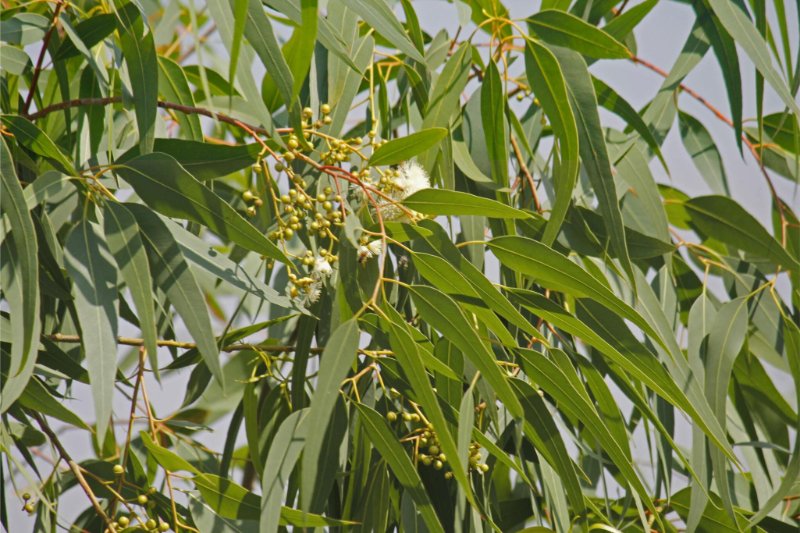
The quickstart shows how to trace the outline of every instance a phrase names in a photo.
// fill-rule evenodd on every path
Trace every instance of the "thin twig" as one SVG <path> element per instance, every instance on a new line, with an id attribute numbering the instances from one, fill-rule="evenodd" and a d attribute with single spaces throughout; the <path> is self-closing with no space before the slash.
<path id="1" fill-rule="evenodd" d="M 65 4 L 63 0 L 59 0 L 54 11 L 50 26 L 43 40 L 41 49 L 32 76 L 28 93 L 22 109 L 22 114 L 26 114 L 29 109 L 33 99 L 40 74 L 42 70 L 43 60 L 53 33 L 57 25 L 59 15 Z"/>
<path id="2" fill-rule="evenodd" d="M 781 240 L 783 245 L 786 246 L 786 229 L 788 222 L 784 212 L 784 208 L 783 203 L 778 195 L 773 182 L 765 167 L 761 156 L 753 143 L 747 137 L 743 132 L 741 138 L 755 159 L 764 178 L 767 184 L 774 201 L 777 205 L 782 224 L 782 231 Z M 732 119 L 728 117 L 701 95 L 694 90 L 682 83 L 680 83 L 679 89 L 692 97 L 714 114 L 717 118 L 732 128 L 736 127 Z M 636 56 L 630 58 L 635 64 L 639 64 L 660 75 L 668 79 L 669 73 L 650 62 Z"/>
<path id="3" fill-rule="evenodd" d="M 541 214 L 542 210 L 536 189 L 535 181 L 526 164 L 518 144 L 513 134 L 510 138 L 511 144 L 520 167 L 520 170 L 526 178 L 529 184 L 536 211 Z"/>
<path id="4" fill-rule="evenodd" d="M 84 491 L 98 515 L 104 520 L 108 529 L 111 533 L 115 533 L 116 529 L 109 517 L 105 512 L 91 489 L 85 479 L 78 464 L 73 460 L 56 435 L 41 415 L 35 411 L 30 414 L 35 418 L 43 432 L 48 436 L 52 444 L 54 445 L 62 459 L 65 460 L 75 476 L 77 481 Z"/>

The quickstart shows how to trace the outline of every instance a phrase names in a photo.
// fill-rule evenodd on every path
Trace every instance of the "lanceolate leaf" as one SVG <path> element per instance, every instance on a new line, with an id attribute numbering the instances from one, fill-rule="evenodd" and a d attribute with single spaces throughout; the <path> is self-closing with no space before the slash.
<path id="1" fill-rule="evenodd" d="M 494 61 L 489 61 L 481 89 L 481 115 L 487 151 L 490 162 L 492 180 L 500 187 L 508 187 L 508 171 L 509 139 L 508 126 L 505 112 L 506 102 L 506 97 L 498 68 Z"/>
<path id="2" fill-rule="evenodd" d="M 158 57 L 159 74 L 158 79 L 159 91 L 168 101 L 177 103 L 187 106 L 194 107 L 195 103 L 189 85 L 187 78 L 182 68 L 175 62 L 167 58 Z M 203 142 L 203 133 L 198 115 L 190 113 L 176 113 L 176 117 L 186 138 L 194 141 Z"/>
<path id="3" fill-rule="evenodd" d="M 157 333 L 152 290 L 152 281 L 149 264 L 138 226 L 132 214 L 121 204 L 110 202 L 105 205 L 104 228 L 108 246 L 115 260 L 122 277 L 129 289 L 139 315 L 139 326 L 142 332 L 145 348 L 151 364 L 151 368 L 158 377 Z"/>
<path id="4" fill-rule="evenodd" d="M 361 404 L 355 405 L 361 418 L 361 422 L 366 430 L 372 443 L 380 453 L 382 457 L 389 465 L 401 485 L 408 490 L 417 507 L 417 509 L 431 532 L 445 532 L 435 511 L 431 504 L 430 499 L 420 478 L 404 449 L 398 442 L 396 437 L 387 426 L 382 416 L 368 407 Z"/>
<path id="5" fill-rule="evenodd" d="M 143 206 L 135 204 L 124 205 L 134 216 L 141 230 L 141 237 L 147 249 L 149 261 L 155 284 L 162 289 L 183 320 L 196 343 L 206 365 L 219 382 L 222 383 L 222 370 L 219 360 L 219 352 L 214 336 L 202 292 L 180 249 L 163 221 L 154 213 Z"/>
<path id="6" fill-rule="evenodd" d="M 365 20 L 367 24 L 385 37 L 396 47 L 413 59 L 424 63 L 424 59 L 414 45 L 407 33 L 394 14 L 385 2 L 374 0 L 342 0 L 344 4 Z"/>
<path id="7" fill-rule="evenodd" d="M 97 436 L 100 441 L 105 434 L 111 417 L 117 362 L 117 271 L 100 228 L 88 221 L 82 221 L 70 232 L 65 245 L 65 263 L 73 282 L 73 293 L 81 331 L 81 341 L 88 368 L 97 422 Z"/>
<path id="8" fill-rule="evenodd" d="M 556 49 L 555 53 L 564 74 L 570 94 L 579 134 L 581 160 L 598 200 L 600 213 L 609 235 L 610 241 L 618 259 L 627 273 L 632 284 L 634 277 L 626 240 L 614 179 L 597 107 L 597 101 L 591 79 L 584 61 L 577 53 Z"/>
<path id="9" fill-rule="evenodd" d="M 625 46 L 604 31 L 595 27 L 581 19 L 563 11 L 545 9 L 535 14 L 527 20 L 533 31 L 551 44 L 570 48 L 575 51 L 590 57 L 601 58 L 627 58 L 629 53 Z"/>
<path id="10" fill-rule="evenodd" d="M 411 158 L 430 149 L 439 143 L 448 133 L 448 129 L 437 127 L 422 130 L 411 134 L 405 137 L 394 139 L 376 149 L 369 159 L 369 163 L 376 166 L 389 165 L 395 165 L 411 159 Z"/>
<path id="11" fill-rule="evenodd" d="M 155 153 L 150 155 L 140 156 L 126 162 L 125 166 L 117 169 L 120 176 L 133 186 L 139 196 L 151 207 L 164 215 L 193 221 L 204 225 L 222 237 L 230 240 L 246 248 L 275 259 L 288 262 L 283 253 L 258 230 L 218 196 L 190 174 L 171 157 L 165 154 Z"/>
<path id="12" fill-rule="evenodd" d="M 248 4 L 247 17 L 245 28 L 245 35 L 266 68 L 268 75 L 274 80 L 284 104 L 288 108 L 292 107 L 294 81 L 291 72 L 281 51 L 270 20 L 264 12 L 264 8 L 260 0 L 249 0 Z"/>
<path id="13" fill-rule="evenodd" d="M 788 269 L 800 269 L 800 263 L 787 252 L 775 238 L 770 235 L 758 221 L 736 202 L 728 197 L 720 196 L 703 196 L 688 200 L 683 204 L 691 217 L 691 222 L 704 234 L 719 240 L 731 247 L 759 257 L 769 259 Z"/>
<path id="14" fill-rule="evenodd" d="M 525 218 L 532 218 L 531 214 L 498 201 L 473 195 L 468 193 L 450 190 L 429 188 L 416 192 L 402 202 L 406 207 L 425 214 L 434 215 L 480 215 L 489 217 L 518 219 Z"/>
<path id="15" fill-rule="evenodd" d="M 787 107 L 791 109 L 796 116 L 800 116 L 800 106 L 787 85 L 773 65 L 768 46 L 748 17 L 741 3 L 722 0 L 708 0 L 709 5 L 719 19 L 720 23 L 743 49 L 767 82 L 769 83 Z"/>
<path id="16" fill-rule="evenodd" d="M 579 141 L 577 123 L 570 104 L 563 72 L 557 60 L 551 51 L 538 43 L 532 41 L 527 43 L 525 53 L 525 66 L 528 81 L 552 124 L 553 129 L 558 141 L 558 156 L 554 171 L 554 185 L 556 197 L 551 208 L 550 217 L 541 240 L 548 245 L 552 244 L 559 232 L 571 200 L 571 196 L 577 179 L 579 167 Z"/>
<path id="17" fill-rule="evenodd" d="M 4 127 L 7 128 L 18 142 L 35 153 L 44 157 L 57 169 L 67 174 L 72 175 L 76 174 L 73 164 L 69 160 L 48 136 L 35 125 L 26 119 L 22 117 L 14 115 L 2 115 L 0 118 Z"/>
<path id="18" fill-rule="evenodd" d="M 21 309 L 12 309 L 22 327 L 20 332 L 22 342 L 14 345 L 11 352 L 12 356 L 7 377 L 12 378 L 26 367 L 29 358 L 34 358 L 37 350 L 40 327 L 39 312 L 40 307 L 36 232 L 25 199 L 23 191 L 13 165 L 12 157 L 4 139 L 0 144 L 0 203 L 3 213 L 8 217 L 12 230 L 9 238 L 13 243 L 17 267 L 12 274 L 19 279 L 19 285 L 21 289 L 22 305 Z M 6 402 L 4 394 L 3 407 L 7 406 Z"/>
<path id="19" fill-rule="evenodd" d="M 721 155 L 708 130 L 695 117 L 680 111 L 679 116 L 681 137 L 686 148 L 695 163 L 702 177 L 709 186 L 714 194 L 729 194 L 727 177 Z"/>
<path id="20" fill-rule="evenodd" d="M 319 378 L 315 392 L 311 402 L 305 423 L 314 430 L 308 433 L 303 455 L 303 470 L 309 471 L 315 469 L 322 446 L 326 430 L 334 407 L 335 401 L 339 394 L 339 387 L 346 376 L 357 354 L 359 339 L 358 321 L 354 318 L 340 325 L 332 334 L 320 359 Z"/>
<path id="21" fill-rule="evenodd" d="M 116 12 L 118 18 L 120 38 L 124 57 L 128 67 L 133 93 L 139 136 L 140 153 L 145 154 L 152 152 L 155 135 L 155 125 L 157 113 L 158 85 L 158 63 L 152 31 L 143 23 L 142 15 L 132 2 Z"/>

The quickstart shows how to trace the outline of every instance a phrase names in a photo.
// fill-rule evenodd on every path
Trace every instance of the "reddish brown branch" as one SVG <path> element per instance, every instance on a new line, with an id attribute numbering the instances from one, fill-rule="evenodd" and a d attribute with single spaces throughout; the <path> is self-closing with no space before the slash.
<path id="1" fill-rule="evenodd" d="M 22 109 L 22 115 L 28 112 L 33 99 L 40 74 L 42 70 L 43 60 L 53 33 L 57 25 L 59 15 L 65 4 L 63 0 L 59 0 L 54 11 L 50 26 L 43 40 L 42 46 L 33 73 L 28 93 Z"/>
<path id="2" fill-rule="evenodd" d="M 783 245 L 786 246 L 786 227 L 788 223 L 784 210 L 784 206 L 764 165 L 762 158 L 755 145 L 747 138 L 746 134 L 743 133 L 741 138 L 755 159 L 762 174 L 767 184 L 774 202 L 777 206 L 781 220 L 782 231 L 781 240 Z M 731 127 L 735 127 L 732 119 L 728 117 L 701 95 L 681 82 L 679 89 L 692 97 L 714 114 L 720 120 Z M 635 63 L 643 66 L 660 75 L 668 79 L 669 73 L 646 60 L 633 55 L 630 59 Z"/>

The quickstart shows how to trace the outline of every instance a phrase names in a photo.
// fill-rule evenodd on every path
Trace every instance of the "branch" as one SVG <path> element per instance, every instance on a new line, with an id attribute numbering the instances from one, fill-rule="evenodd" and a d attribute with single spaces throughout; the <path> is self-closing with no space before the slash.
<path id="1" fill-rule="evenodd" d="M 21 113 L 26 114 L 31 105 L 41 71 L 44 58 L 46 52 L 53 32 L 57 25 L 59 15 L 65 4 L 63 0 L 59 0 L 54 11 L 50 26 L 43 40 L 42 46 L 32 76 L 28 94 L 25 101 Z"/>
<path id="2" fill-rule="evenodd" d="M 188 114 L 196 114 L 206 116 L 232 125 L 241 128 L 263 135 L 270 136 L 270 132 L 263 128 L 247 124 L 225 114 L 194 106 L 190 106 L 159 100 L 157 104 L 159 108 L 178 111 Z M 39 119 L 51 113 L 69 108 L 76 107 L 98 105 L 103 106 L 122 102 L 122 96 L 112 96 L 114 97 L 91 98 L 80 98 L 61 102 L 44 108 L 34 113 L 29 114 L 23 113 L 29 120 L 34 121 Z M 291 128 L 276 129 L 279 133 L 285 131 L 291 131 Z"/>
<path id="3" fill-rule="evenodd" d="M 751 141 L 747 137 L 743 132 L 741 138 L 755 159 L 767 184 L 773 199 L 777 205 L 782 224 L 782 243 L 785 248 L 786 244 L 786 227 L 788 223 L 786 216 L 785 216 L 783 203 L 778 195 L 773 182 L 766 169 L 760 154 Z M 701 95 L 681 82 L 679 89 L 692 97 L 714 114 L 720 120 L 732 128 L 735 127 L 733 121 Z M 652 63 L 633 55 L 630 59 L 636 64 L 639 64 L 660 75 L 666 79 L 670 74 Z"/>
<path id="4" fill-rule="evenodd" d="M 296 350 L 296 346 L 282 345 L 264 345 L 248 343 L 241 343 L 224 346 L 220 351 L 231 352 L 246 350 L 259 350 L 269 352 L 292 352 Z M 192 342 L 186 342 L 171 340 L 157 340 L 156 345 L 162 347 L 171 347 L 183 349 L 193 349 L 197 348 L 197 344 Z M 81 338 L 77 335 L 66 335 L 57 333 L 50 335 L 44 335 L 47 339 L 54 342 L 69 343 L 81 343 Z M 144 340 L 139 338 L 121 337 L 117 337 L 117 344 L 131 346 L 144 346 Z M 312 353 L 321 353 L 324 348 L 311 348 Z"/>
<path id="5" fill-rule="evenodd" d="M 62 459 L 66 461 L 78 482 L 86 494 L 95 510 L 104 521 L 108 529 L 111 533 L 115 533 L 116 529 L 109 517 L 105 512 L 83 476 L 79 466 L 70 456 L 56 435 L 41 415 L 34 411 L 30 414 L 35 418 L 43 432 L 48 436 L 52 444 L 54 445 Z"/>

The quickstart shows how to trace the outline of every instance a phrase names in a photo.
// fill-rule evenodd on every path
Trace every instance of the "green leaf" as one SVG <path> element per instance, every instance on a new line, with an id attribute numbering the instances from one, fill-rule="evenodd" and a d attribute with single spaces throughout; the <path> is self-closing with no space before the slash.
<path id="1" fill-rule="evenodd" d="M 429 215 L 443 215 L 447 216 L 466 215 L 479 215 L 493 218 L 512 219 L 534 218 L 531 214 L 501 202 L 464 192 L 442 189 L 427 188 L 414 193 L 403 201 L 404 205 L 410 209 Z"/>
<path id="2" fill-rule="evenodd" d="M 621 300 L 610 290 L 578 265 L 559 253 L 541 243 L 524 237 L 504 236 L 493 239 L 488 244 L 501 263 L 514 270 L 528 276 L 543 286 L 581 298 L 587 297 L 596 301 L 615 313 L 633 322 L 660 344 L 664 344 L 662 339 L 648 322 L 629 305 Z"/>
<path id="3" fill-rule="evenodd" d="M 47 159 L 55 168 L 64 173 L 72 176 L 78 175 L 72 163 L 67 157 L 46 134 L 31 122 L 24 118 L 16 115 L 0 115 L 0 120 L 5 128 L 12 134 L 17 142 L 39 155 Z"/>
<path id="4" fill-rule="evenodd" d="M 284 104 L 288 109 L 292 107 L 293 97 L 293 77 L 289 67 L 283 55 L 272 27 L 272 23 L 264 12 L 264 8 L 260 0 L 249 0 L 245 30 L 245 36 L 263 63 L 269 76 L 274 80 Z"/>
<path id="5" fill-rule="evenodd" d="M 419 513 L 430 531 L 435 532 L 441 532 L 445 531 L 433 507 L 428 494 L 415 468 L 404 449 L 390 429 L 381 415 L 363 404 L 357 403 L 353 405 L 359 412 L 361 421 L 369 437 L 371 444 L 376 448 L 380 455 L 388 464 L 398 481 L 405 489 L 414 502 Z"/>
<path id="6" fill-rule="evenodd" d="M 240 50 L 243 40 L 248 13 L 249 0 L 234 0 L 231 4 L 232 13 L 234 22 L 231 43 L 229 47 L 230 53 L 230 62 L 228 76 L 229 88 L 232 92 L 234 86 L 235 76 L 237 70 Z M 230 91 L 228 95 L 233 95 Z"/>
<path id="7" fill-rule="evenodd" d="M 713 195 L 693 198 L 688 200 L 683 204 L 691 218 L 691 224 L 704 234 L 719 240 L 731 247 L 759 257 L 768 259 L 788 269 L 800 269 L 800 263 L 787 252 L 775 238 L 771 236 L 763 226 L 739 204 L 732 199 L 727 197 Z"/>
<path id="8" fill-rule="evenodd" d="M 558 154 L 553 171 L 555 194 L 548 223 L 541 240 L 550 246 L 558 235 L 571 201 L 572 193 L 576 183 L 579 169 L 579 140 L 576 120 L 570 104 L 564 75 L 556 58 L 550 50 L 538 43 L 531 41 L 526 44 L 525 57 L 525 66 L 528 81 L 552 125 L 553 130 L 558 142 Z"/>
<path id="9" fill-rule="evenodd" d="M 425 320 L 464 353 L 478 369 L 511 414 L 517 417 L 522 416 L 522 407 L 510 387 L 506 377 L 498 365 L 495 357 L 486 341 L 480 337 L 467 319 L 461 308 L 448 296 L 434 288 L 420 285 L 411 286 L 411 291 L 420 314 Z"/>
<path id="10" fill-rule="evenodd" d="M 509 186 L 508 172 L 509 148 L 509 139 L 508 126 L 505 112 L 507 97 L 504 92 L 503 85 L 499 71 L 494 61 L 489 61 L 485 70 L 483 82 L 481 86 L 481 116 L 485 137 L 486 146 L 491 168 L 491 178 L 498 186 L 505 187 Z"/>
<path id="11" fill-rule="evenodd" d="M 584 60 L 577 53 L 557 48 L 554 52 L 562 68 L 573 107 L 580 139 L 580 154 L 583 167 L 588 175 L 599 204 L 598 208 L 609 235 L 612 248 L 635 289 L 633 269 L 630 261 L 622 217 L 616 192 L 616 188 L 598 110 L 598 106 L 591 78 Z"/>
<path id="12" fill-rule="evenodd" d="M 775 91 L 787 107 L 791 108 L 795 116 L 800 116 L 800 106 L 792 92 L 773 65 L 768 46 L 751 21 L 742 4 L 725 0 L 708 0 L 709 5 L 718 18 L 721 24 L 752 61 L 756 68 Z"/>
<path id="13" fill-rule="evenodd" d="M 293 469 L 305 445 L 308 436 L 307 409 L 302 409 L 292 413 L 284 419 L 277 431 L 269 449 L 262 476 L 262 499 L 259 514 L 261 533 L 274 533 L 278 531 L 281 502 L 287 489 Z"/>
<path id="14" fill-rule="evenodd" d="M 151 210 L 139 204 L 125 204 L 126 208 L 133 214 L 141 230 L 141 236 L 146 246 L 151 269 L 156 285 L 162 289 L 183 320 L 189 332 L 196 343 L 206 365 L 219 382 L 223 383 L 222 369 L 219 360 L 219 352 L 207 311 L 205 299 L 195 278 L 174 238 L 164 222 Z"/>
<path id="15" fill-rule="evenodd" d="M 115 14 L 99 13 L 81 21 L 74 28 L 76 35 L 84 47 L 89 50 L 113 32 L 116 28 L 116 18 Z M 70 39 L 64 39 L 56 51 L 54 57 L 54 61 L 58 62 L 78 55 L 81 53 L 75 43 Z"/>
<path id="16" fill-rule="evenodd" d="M 623 41 L 639 24 L 651 11 L 658 3 L 659 0 L 646 0 L 641 3 L 630 7 L 621 13 L 617 13 L 614 17 L 610 19 L 603 29 L 606 33 L 618 41 Z"/>
<path id="17" fill-rule="evenodd" d="M 467 475 L 466 467 L 462 463 L 456 443 L 451 432 L 451 426 L 446 420 L 423 363 L 422 355 L 408 330 L 408 326 L 398 312 L 389 306 L 383 306 L 389 317 L 388 325 L 390 341 L 394 354 L 410 383 L 416 397 L 416 401 L 421 404 L 428 418 L 436 429 L 436 434 L 443 452 L 448 458 L 448 462 L 455 478 L 471 503 L 476 505 Z"/>
<path id="18" fill-rule="evenodd" d="M 191 478 L 203 499 L 203 503 L 207 505 L 223 518 L 251 520 L 259 520 L 262 498 L 238 484 L 226 479 L 212 474 L 202 473 Z M 281 507 L 280 519 L 275 525 L 289 525 L 302 528 L 329 527 L 345 526 L 352 525 L 352 522 L 334 519 L 300 511 L 287 507 Z"/>
<path id="19" fill-rule="evenodd" d="M 4 71 L 16 76 L 19 76 L 23 74 L 30 63 L 30 59 L 23 49 L 0 42 L 0 54 L 2 54 L 3 59 L 3 63 L 0 67 L 0 71 Z"/>
<path id="20" fill-rule="evenodd" d="M 256 143 L 241 145 L 213 144 L 191 140 L 164 138 L 155 138 L 154 151 L 164 153 L 172 157 L 193 176 L 200 180 L 208 180 L 223 177 L 252 165 L 257 161 L 261 146 Z M 140 155 L 138 147 L 134 147 L 117 158 L 117 163 L 123 163 Z"/>
<path id="21" fill-rule="evenodd" d="M 97 436 L 100 441 L 106 433 L 111 418 L 117 363 L 117 270 L 100 229 L 94 224 L 84 219 L 67 236 L 64 250 L 65 265 L 72 281 L 76 309 L 81 331 L 81 342 L 86 359 L 97 421 Z"/>
<path id="22" fill-rule="evenodd" d="M 301 23 L 294 31 L 290 39 L 285 46 L 286 59 L 293 76 L 293 98 L 297 97 L 308 74 L 318 36 L 318 0 L 301 0 Z"/>
<path id="23" fill-rule="evenodd" d="M 57 400 L 39 380 L 34 378 L 29 381 L 23 393 L 19 398 L 19 403 L 24 407 L 40 414 L 58 419 L 78 428 L 89 430 L 89 426 L 85 423 L 83 419 L 69 409 L 63 404 L 63 400 Z"/>
<path id="24" fill-rule="evenodd" d="M 7 379 L 16 376 L 27 366 L 30 359 L 35 359 L 39 344 L 40 320 L 39 313 L 40 301 L 38 246 L 36 231 L 26 202 L 24 193 L 14 167 L 14 162 L 5 140 L 0 143 L 0 205 L 4 214 L 8 218 L 10 233 L 5 236 L 12 244 L 17 268 L 12 268 L 13 276 L 18 277 L 21 290 L 21 310 L 15 306 L 9 309 L 22 327 L 17 333 L 21 335 L 20 343 L 14 342 L 11 351 L 11 363 L 8 369 Z"/>
<path id="25" fill-rule="evenodd" d="M 659 143 L 638 112 L 612 88 L 598 78 L 592 77 L 592 80 L 598 103 L 624 120 L 634 131 L 640 135 L 650 149 L 658 158 L 665 170 L 669 173 L 666 161 L 663 156 Z"/>
<path id="26" fill-rule="evenodd" d="M 445 65 L 441 73 L 433 84 L 428 102 L 426 107 L 422 124 L 422 129 L 438 127 L 450 129 L 452 116 L 460 106 L 460 98 L 468 80 L 471 63 L 471 46 L 467 43 L 462 43 L 455 51 Z M 418 160 L 423 167 L 430 172 L 433 168 L 440 150 L 435 147 L 419 156 Z"/>
<path id="27" fill-rule="evenodd" d="M 152 279 L 145 249 L 140 236 L 140 230 L 133 216 L 123 205 L 108 201 L 104 206 L 104 229 L 108 246 L 120 272 L 131 293 L 132 298 L 138 312 L 138 320 L 147 353 L 153 372 L 158 376 L 157 332 L 152 289 Z"/>
<path id="28" fill-rule="evenodd" d="M 303 454 L 302 470 L 307 471 L 315 471 L 319 455 L 321 454 L 324 438 L 341 384 L 347 375 L 357 355 L 359 340 L 359 331 L 357 318 L 353 318 L 339 325 L 331 335 L 320 358 L 319 375 L 316 388 L 312 397 L 307 418 L 304 423 L 314 430 L 308 433 Z"/>
<path id="29" fill-rule="evenodd" d="M 561 481 L 564 485 L 574 512 L 580 512 L 585 508 L 584 497 L 580 490 L 580 486 L 575 466 L 570 458 L 562 437 L 546 405 L 538 393 L 529 384 L 517 379 L 512 379 L 511 383 L 522 403 L 525 414 L 524 432 L 531 442 L 559 474 Z"/>
<path id="30" fill-rule="evenodd" d="M 394 139 L 382 145 L 373 152 L 368 162 L 370 166 L 374 166 L 395 165 L 411 159 L 411 158 L 432 148 L 442 141 L 448 135 L 448 130 L 440 127 L 435 127 L 422 130 L 411 134 L 405 137 Z"/>
<path id="31" fill-rule="evenodd" d="M 529 26 L 539 36 L 550 44 L 566 47 L 590 57 L 599 58 L 622 59 L 628 58 L 630 54 L 626 47 L 606 32 L 569 13 L 556 10 L 543 10 L 535 14 L 528 19 Z"/>
<path id="32" fill-rule="evenodd" d="M 154 441 L 152 439 L 147 432 L 141 430 L 140 436 L 145 447 L 150 455 L 154 458 L 156 462 L 166 470 L 171 472 L 182 471 L 186 471 L 195 474 L 201 474 L 200 470 L 193 465 L 188 461 L 170 450 L 161 446 Z"/>
<path id="33" fill-rule="evenodd" d="M 729 195 L 728 181 L 721 155 L 710 134 L 700 121 L 687 113 L 679 112 L 679 119 L 681 138 L 686 149 L 696 166 L 701 176 L 709 186 L 714 194 L 723 195 Z"/>
<path id="34" fill-rule="evenodd" d="M 704 387 L 709 404 L 723 428 L 727 421 L 727 401 L 729 385 L 734 364 L 744 343 L 747 330 L 748 319 L 747 298 L 738 298 L 722 305 L 718 311 L 709 331 L 705 362 L 706 371 Z M 724 456 L 719 449 L 710 450 L 712 466 L 718 490 L 723 504 L 729 515 L 733 515 L 733 501 Z"/>
<path id="35" fill-rule="evenodd" d="M 178 103 L 186 106 L 195 107 L 195 102 L 187 78 L 181 66 L 168 58 L 159 56 L 158 61 L 159 70 L 158 83 L 159 91 L 167 101 Z M 204 138 L 199 116 L 192 113 L 176 113 L 176 118 L 180 126 L 181 132 L 186 138 L 198 142 L 202 142 Z M 207 147 L 215 145 L 203 143 Z"/>
<path id="36" fill-rule="evenodd" d="M 342 0 L 343 4 L 359 15 L 367 24 L 384 37 L 394 46 L 414 60 L 424 63 L 424 58 L 417 49 L 396 16 L 385 2 L 381 0 Z"/>
<path id="37" fill-rule="evenodd" d="M 117 173 L 131 185 L 144 202 L 160 213 L 167 216 L 189 220 L 204 225 L 226 240 L 234 242 L 248 249 L 279 261 L 288 262 L 286 256 L 260 231 L 212 191 L 187 172 L 176 160 L 166 154 L 155 153 L 133 158 L 117 169 Z"/>
<path id="38" fill-rule="evenodd" d="M 155 125 L 157 114 L 159 78 L 159 69 L 155 46 L 152 32 L 146 26 L 139 11 L 131 3 L 116 11 L 119 24 L 120 41 L 123 55 L 127 65 L 133 93 L 134 107 L 139 134 L 139 141 L 140 153 L 145 154 L 152 152 L 155 135 Z"/>

